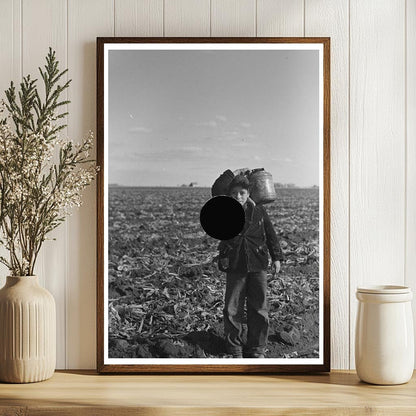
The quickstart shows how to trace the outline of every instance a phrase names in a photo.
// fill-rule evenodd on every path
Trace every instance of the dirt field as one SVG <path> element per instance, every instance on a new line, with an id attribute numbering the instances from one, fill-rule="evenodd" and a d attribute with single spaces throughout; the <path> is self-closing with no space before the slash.
<path id="1" fill-rule="evenodd" d="M 227 357 L 223 337 L 222 314 L 226 275 L 218 271 L 215 259 L 218 241 L 206 235 L 199 224 L 199 213 L 202 206 L 211 197 L 209 188 L 141 188 L 111 187 L 109 209 L 109 357 L 138 358 L 165 357 L 191 358 L 196 357 Z M 286 259 L 278 276 L 269 275 L 270 330 L 266 358 L 317 358 L 319 351 L 319 189 L 277 188 L 277 201 L 265 206 L 280 239 Z"/>

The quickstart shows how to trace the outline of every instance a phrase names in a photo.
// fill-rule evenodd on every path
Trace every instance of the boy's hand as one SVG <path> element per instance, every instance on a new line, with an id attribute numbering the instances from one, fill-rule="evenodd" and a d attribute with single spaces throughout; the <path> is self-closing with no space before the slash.
<path id="1" fill-rule="evenodd" d="M 281 267 L 281 265 L 280 261 L 276 260 L 278 261 L 274 261 L 272 267 L 272 272 L 275 277 L 279 272 Z"/>
<path id="2" fill-rule="evenodd" d="M 229 268 L 229 259 L 225 257 L 219 260 L 222 268 L 225 270 Z"/>

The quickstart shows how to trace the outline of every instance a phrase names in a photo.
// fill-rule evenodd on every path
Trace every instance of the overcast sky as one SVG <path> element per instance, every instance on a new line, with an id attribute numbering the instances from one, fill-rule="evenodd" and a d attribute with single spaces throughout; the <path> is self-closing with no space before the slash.
<path id="1" fill-rule="evenodd" d="M 319 70 L 318 51 L 280 51 L 276 50 L 226 51 L 119 51 L 109 52 L 109 183 L 133 186 L 174 186 L 196 182 L 201 186 L 211 186 L 215 179 L 226 169 L 263 167 L 273 175 L 274 182 L 293 183 L 299 186 L 319 185 Z"/>

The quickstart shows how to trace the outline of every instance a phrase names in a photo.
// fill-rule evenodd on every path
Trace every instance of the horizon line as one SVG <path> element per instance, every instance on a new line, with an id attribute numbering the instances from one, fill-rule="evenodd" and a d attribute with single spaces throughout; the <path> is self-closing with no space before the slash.
<path id="1" fill-rule="evenodd" d="M 213 186 L 211 185 L 195 185 L 191 186 L 187 185 L 137 185 L 128 185 L 115 183 L 111 183 L 107 185 L 109 186 L 107 187 L 145 187 L 152 188 L 150 187 L 172 188 L 210 188 Z M 289 184 L 292 186 L 280 186 L 276 188 L 280 189 L 284 189 L 303 188 L 319 188 L 319 185 L 304 185 L 304 186 L 293 184 Z"/>

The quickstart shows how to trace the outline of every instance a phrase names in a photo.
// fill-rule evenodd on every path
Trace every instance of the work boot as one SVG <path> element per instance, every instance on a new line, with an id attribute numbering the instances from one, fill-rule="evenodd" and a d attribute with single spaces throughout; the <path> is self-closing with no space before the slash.
<path id="1" fill-rule="evenodd" d="M 245 358 L 265 358 L 265 354 L 262 352 L 245 352 L 244 355 Z"/>
<path id="2" fill-rule="evenodd" d="M 251 354 L 253 355 L 249 358 L 265 358 L 265 355 L 261 353 L 254 353 L 256 354 Z"/>
<path id="3" fill-rule="evenodd" d="M 243 358 L 243 354 L 242 349 L 236 348 L 228 348 L 228 352 L 232 357 L 233 358 Z"/>

